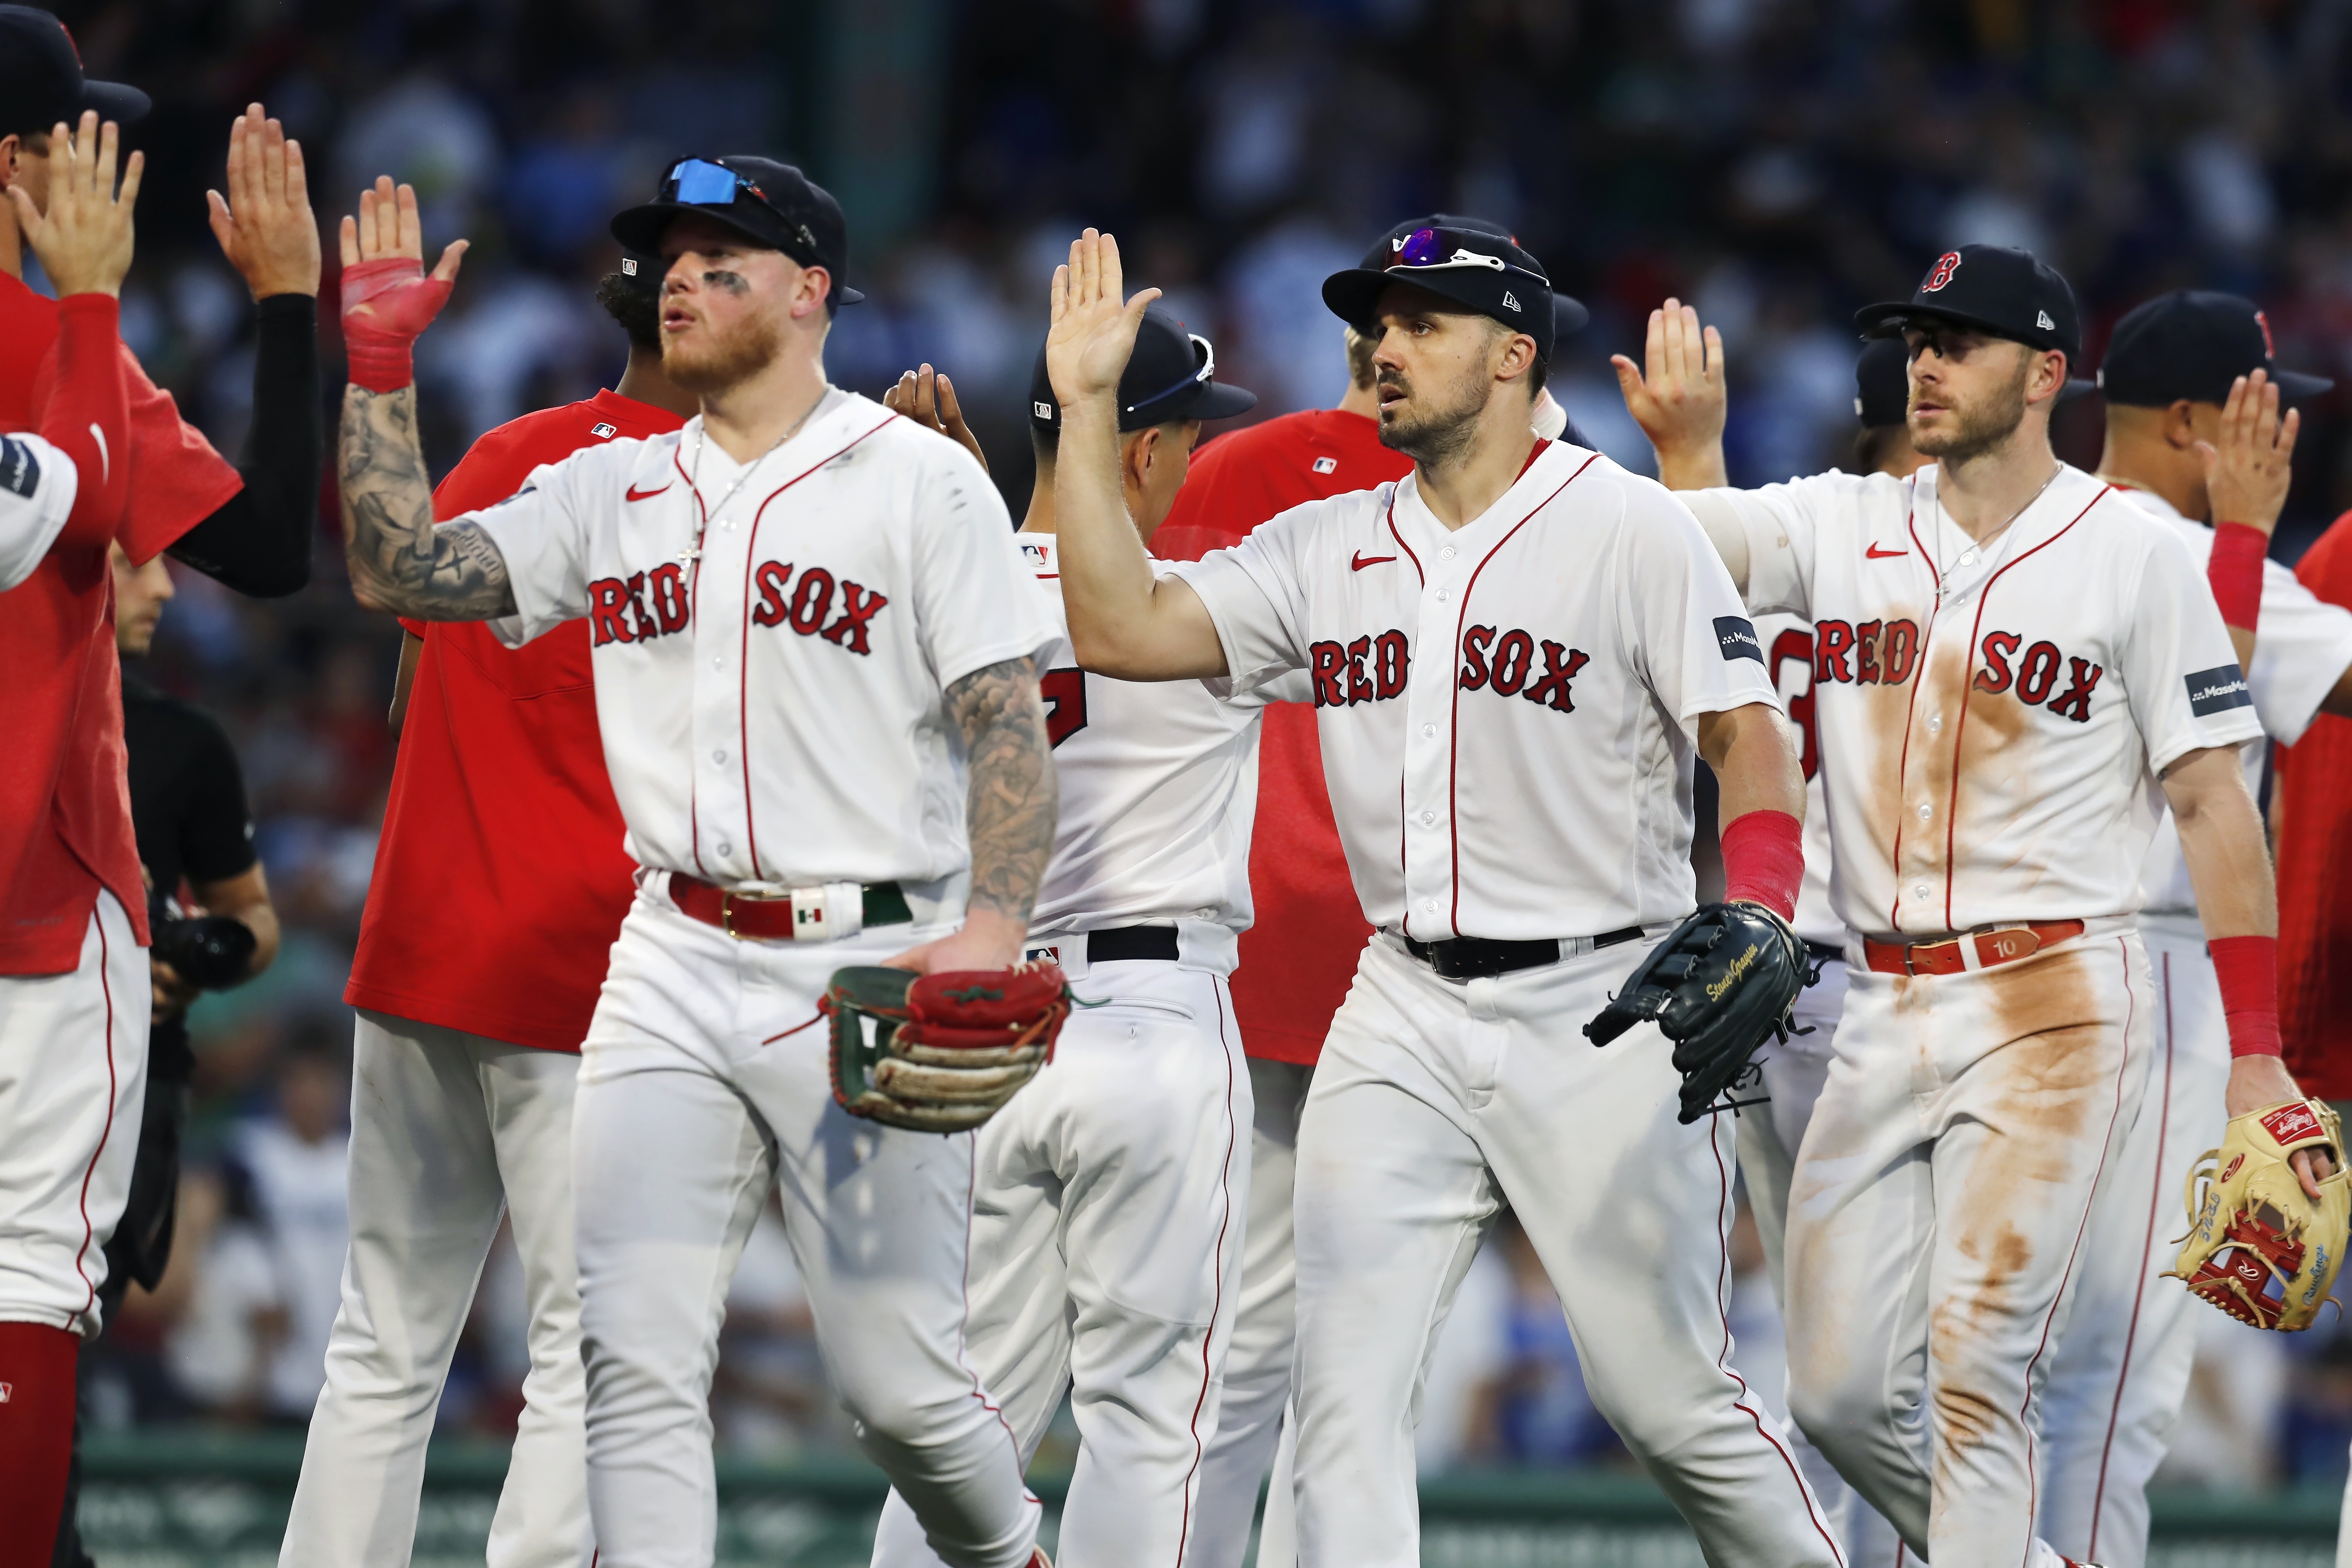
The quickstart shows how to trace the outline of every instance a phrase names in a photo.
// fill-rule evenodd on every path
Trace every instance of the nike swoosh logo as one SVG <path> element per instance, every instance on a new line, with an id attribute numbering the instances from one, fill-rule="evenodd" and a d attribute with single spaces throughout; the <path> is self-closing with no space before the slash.
<path id="1" fill-rule="evenodd" d="M 1911 553 L 1906 550 L 1883 551 L 1874 542 L 1868 546 L 1865 552 L 1868 559 L 1886 559 L 1905 557 Z"/>
<path id="2" fill-rule="evenodd" d="M 667 484 L 658 489 L 640 490 L 633 485 L 625 491 L 625 502 L 635 502 L 654 497 L 666 492 L 671 486 Z"/>
<path id="3" fill-rule="evenodd" d="M 1377 557 L 1365 557 L 1359 551 L 1351 557 L 1350 567 L 1351 571 L 1360 571 L 1370 565 L 1391 563 L 1398 559 L 1394 555 Z"/>

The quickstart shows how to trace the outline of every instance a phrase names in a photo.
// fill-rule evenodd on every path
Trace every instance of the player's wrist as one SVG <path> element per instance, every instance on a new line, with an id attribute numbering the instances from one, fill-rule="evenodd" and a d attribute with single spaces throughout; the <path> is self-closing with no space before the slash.
<path id="1" fill-rule="evenodd" d="M 2274 936 L 2244 935 L 2212 939 L 2207 944 L 2215 967 L 2232 1058 L 2279 1058 L 2284 1054 L 2277 996 L 2277 945 Z"/>
<path id="2" fill-rule="evenodd" d="M 1788 812 L 1763 808 L 1745 813 L 1722 828 L 1721 850 L 1726 871 L 1726 902 L 1752 902 L 1772 910 L 1785 921 L 1792 921 L 1803 874 L 1802 824 Z"/>
<path id="3" fill-rule="evenodd" d="M 2226 625 L 2250 633 L 2257 629 L 2269 535 L 2258 526 L 2238 521 L 2217 521 L 2208 568 L 2209 584 Z"/>

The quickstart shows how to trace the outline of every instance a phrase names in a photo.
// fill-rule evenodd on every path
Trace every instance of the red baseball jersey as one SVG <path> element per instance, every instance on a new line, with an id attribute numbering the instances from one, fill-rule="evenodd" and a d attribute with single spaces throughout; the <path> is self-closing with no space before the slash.
<path id="1" fill-rule="evenodd" d="M 2277 848 L 2281 1014 L 2286 1063 L 2305 1093 L 2333 1100 L 2352 1098 L 2352 907 L 2347 907 L 2343 891 L 2352 881 L 2352 720 L 2320 713 L 2293 747 L 2276 751 L 2280 821 Z M 2352 609 L 2352 512 L 2347 512 L 2303 556 L 2294 574 L 2315 596 L 2328 603 Z"/>
<path id="2" fill-rule="evenodd" d="M 93 397 L 92 373 L 103 378 L 109 412 L 101 421 L 76 412 L 56 440 L 92 447 L 77 459 L 83 490 L 113 494 L 104 518 L 68 526 L 27 579 L 9 591 L 0 626 L 0 731 L 8 740 L 0 765 L 0 811 L 13 829 L 0 842 L 0 974 L 55 973 L 74 970 L 100 889 L 110 890 L 124 907 L 142 945 L 148 941 L 143 885 L 129 808 L 108 543 L 120 542 L 137 562 L 149 561 L 235 494 L 243 481 L 199 434 L 180 421 L 172 399 L 151 384 L 116 336 L 117 307 L 112 299 L 80 295 L 65 303 L 36 294 L 16 279 L 0 274 L 0 430 L 37 430 Z M 97 447 L 77 434 L 96 423 L 115 432 Z"/>
<path id="3" fill-rule="evenodd" d="M 607 774 L 595 709 L 587 621 L 568 623 L 520 648 L 507 648 L 484 624 L 411 625 L 423 637 L 346 1002 L 351 1005 L 526 1047 L 576 1053 L 589 1026 L 613 943 L 633 895 L 635 864 L 624 847 L 625 826 Z M 533 469 L 607 440 L 656 436 L 681 426 L 678 416 L 604 390 L 588 401 L 528 415 L 483 436 L 435 492 L 436 514 L 445 519 L 489 506 L 520 489 Z"/>
<path id="4" fill-rule="evenodd" d="M 1332 1016 L 1347 994 L 1363 945 L 1371 933 L 1350 879 L 1325 779 L 1314 709 L 1305 703 L 1280 703 L 1265 709 L 1261 742 L 1258 800 L 1249 861 L 1255 921 L 1239 938 L 1239 965 L 1230 984 L 1245 1049 L 1253 1057 L 1309 1065 L 1317 1060 Z M 1197 560 L 1209 551 L 1235 543 L 1263 522 L 1299 504 L 1399 479 L 1412 470 L 1412 460 L 1381 444 L 1375 419 L 1336 409 L 1289 414 L 1218 437 L 1199 450 L 1170 516 L 1152 537 L 1152 552 L 1164 560 Z"/>

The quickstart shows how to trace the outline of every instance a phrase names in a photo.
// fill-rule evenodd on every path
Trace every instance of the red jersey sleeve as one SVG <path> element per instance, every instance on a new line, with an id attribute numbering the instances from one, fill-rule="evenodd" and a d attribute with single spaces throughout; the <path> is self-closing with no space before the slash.
<path id="1" fill-rule="evenodd" d="M 58 542 L 71 548 L 100 551 L 118 535 L 128 489 L 128 409 L 118 333 L 119 304 L 113 297 L 88 292 L 60 300 L 57 384 L 43 418 L 40 435 L 73 458 L 79 478 L 74 505 Z"/>
<path id="2" fill-rule="evenodd" d="M 199 431 L 180 418 L 173 397 L 153 384 L 126 346 L 118 349 L 128 406 L 126 511 L 116 537 L 136 563 L 145 563 L 223 505 L 242 488 L 242 478 Z M 45 412 L 58 385 L 58 344 L 45 356 L 36 379 L 32 406 Z"/>

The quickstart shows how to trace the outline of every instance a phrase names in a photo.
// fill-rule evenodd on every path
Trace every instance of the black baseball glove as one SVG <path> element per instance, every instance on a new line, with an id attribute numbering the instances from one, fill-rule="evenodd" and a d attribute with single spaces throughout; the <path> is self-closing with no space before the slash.
<path id="1" fill-rule="evenodd" d="M 1751 1058 L 1768 1034 L 1786 1035 L 1790 1005 L 1808 982 L 1811 963 L 1804 944 L 1777 914 L 1759 904 L 1742 902 L 1705 904 L 1675 929 L 1631 975 L 1619 994 L 1583 1028 L 1595 1046 L 1605 1046 L 1639 1022 L 1654 1020 L 1674 1047 L 1673 1063 L 1683 1078 L 1678 1121 L 1685 1125 L 1720 1108 L 1717 1102 L 1748 1068 Z"/>

